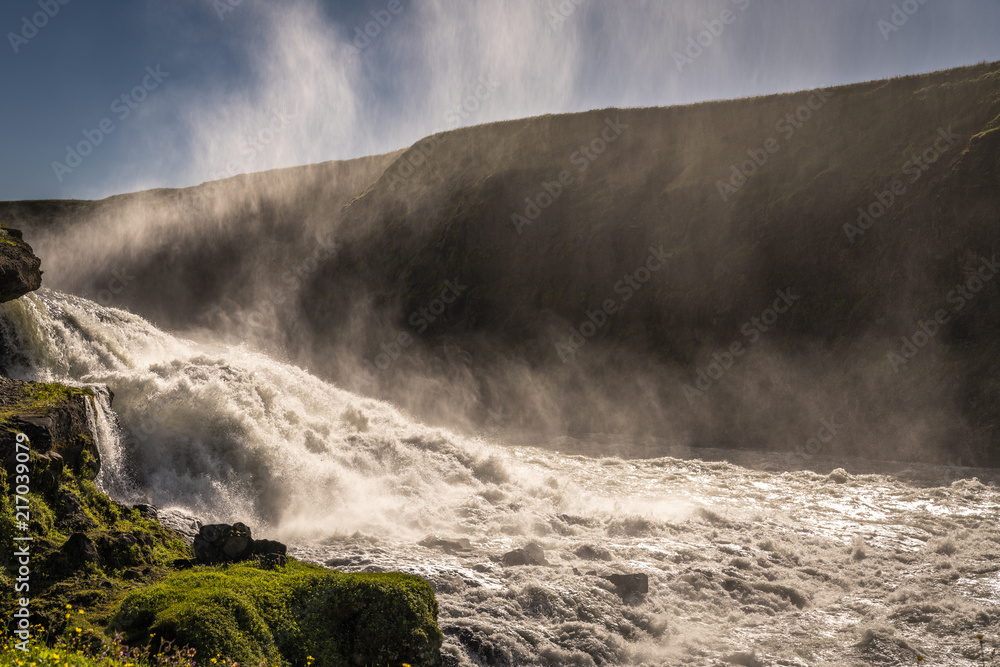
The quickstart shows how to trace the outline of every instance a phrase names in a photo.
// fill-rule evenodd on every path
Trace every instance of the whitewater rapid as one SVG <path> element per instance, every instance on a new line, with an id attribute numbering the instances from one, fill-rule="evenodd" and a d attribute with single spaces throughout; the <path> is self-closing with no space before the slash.
<path id="1" fill-rule="evenodd" d="M 722 461 L 589 457 L 558 453 L 556 443 L 514 447 L 418 424 L 388 404 L 344 391 L 303 371 L 250 350 L 189 340 L 160 331 L 138 316 L 44 288 L 0 307 L 0 326 L 9 374 L 26 379 L 108 385 L 114 392 L 113 412 L 100 400 L 94 414 L 102 455 L 101 485 L 123 502 L 144 502 L 205 521 L 246 521 L 258 535 L 284 539 L 297 557 L 351 571 L 401 570 L 426 576 L 438 592 L 447 665 L 717 665 L 903 665 L 927 655 L 929 664 L 978 665 L 976 632 L 996 638 L 1000 625 L 1000 540 L 996 528 L 1000 499 L 993 471 L 954 471 L 930 466 L 902 467 L 893 474 L 855 474 L 787 469 L 779 455 L 760 455 L 756 469 Z M 589 574 L 646 573 L 651 591 L 642 598 L 623 598 L 609 581 Z M 498 556 L 532 541 L 544 549 L 549 566 L 503 566 Z M 463 549 L 419 545 L 428 534 L 470 545 Z"/>

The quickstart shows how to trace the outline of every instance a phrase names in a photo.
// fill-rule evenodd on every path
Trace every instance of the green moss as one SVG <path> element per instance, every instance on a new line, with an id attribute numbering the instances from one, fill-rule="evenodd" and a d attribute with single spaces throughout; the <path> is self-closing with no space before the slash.
<path id="1" fill-rule="evenodd" d="M 92 389 L 86 388 L 73 387 L 58 383 L 32 383 L 24 387 L 24 397 L 40 408 L 50 408 L 79 396 L 86 396 L 93 400 L 94 396 Z"/>
<path id="2" fill-rule="evenodd" d="M 9 234 L 8 234 L 7 230 L 10 229 L 6 224 L 0 222 L 0 244 L 16 246 L 22 245 L 18 241 Z"/>
<path id="3" fill-rule="evenodd" d="M 158 584 L 129 594 L 121 604 L 111 624 L 133 642 L 145 642 L 153 635 L 197 648 L 199 657 L 222 655 L 246 664 L 278 664 L 305 665 L 311 655 L 316 666 L 434 664 L 442 636 L 436 624 L 437 604 L 429 584 L 420 578 L 399 574 L 345 574 L 293 561 L 283 568 L 268 571 L 252 565 L 202 567 L 173 574 Z"/>
<path id="4" fill-rule="evenodd" d="M 22 392 L 23 396 L 20 401 L 0 409 L 0 433 L 4 430 L 11 431 L 4 428 L 11 416 L 25 413 L 32 414 L 44 415 L 56 407 L 79 396 L 84 396 L 94 401 L 93 389 L 87 388 L 74 387 L 56 383 L 36 383 L 32 382 L 25 386 Z M 89 440 L 89 436 L 81 434 L 79 437 Z"/>
<path id="5" fill-rule="evenodd" d="M 46 615 L 54 632 L 61 632 L 68 623 L 79 625 L 93 622 L 99 629 L 105 625 L 111 611 L 129 590 L 167 575 L 167 568 L 175 559 L 191 557 L 191 551 L 179 534 L 110 499 L 90 480 L 57 461 L 30 450 L 28 464 L 31 491 L 28 495 L 28 532 L 35 539 L 31 544 L 32 579 L 31 588 L 32 610 Z M 0 541 L 11 545 L 14 534 L 22 534 L 15 524 L 16 518 L 11 485 L 17 470 L 3 466 L 0 470 Z M 97 545 L 99 560 L 95 563 L 73 563 L 60 551 L 73 532 L 84 532 Z M 0 565 L 5 583 L 15 575 L 15 565 L 11 549 L 0 550 Z M 0 596 L 0 614 L 6 616 L 14 609 L 13 586 L 5 585 Z M 86 616 L 66 618 L 66 604 L 87 608 Z M 79 392 L 44 389 L 34 397 L 69 396 Z"/>

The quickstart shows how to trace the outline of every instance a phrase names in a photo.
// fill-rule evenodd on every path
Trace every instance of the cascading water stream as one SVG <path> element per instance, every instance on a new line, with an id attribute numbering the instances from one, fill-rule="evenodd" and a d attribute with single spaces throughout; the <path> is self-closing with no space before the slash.
<path id="1" fill-rule="evenodd" d="M 26 379 L 108 385 L 115 394 L 114 407 L 121 421 L 121 433 L 115 427 L 106 392 L 99 388 L 93 417 L 103 459 L 102 483 L 116 495 L 141 496 L 158 505 L 180 505 L 208 520 L 237 520 L 281 530 L 285 537 L 302 534 L 323 535 L 362 528 L 425 531 L 457 522 L 447 501 L 475 494 L 483 487 L 484 447 L 411 422 L 387 404 L 349 394 L 294 367 L 285 365 L 244 349 L 202 344 L 169 336 L 135 315 L 46 289 L 3 307 L 3 334 L 11 353 L 13 374 Z"/>

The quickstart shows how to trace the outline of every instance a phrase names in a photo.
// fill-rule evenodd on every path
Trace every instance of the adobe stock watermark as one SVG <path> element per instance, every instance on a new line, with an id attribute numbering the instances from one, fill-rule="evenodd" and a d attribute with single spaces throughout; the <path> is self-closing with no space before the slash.
<path id="1" fill-rule="evenodd" d="M 553 9 L 546 11 L 546 17 L 552 29 L 559 30 L 566 21 L 576 10 L 580 6 L 587 0 L 560 0 L 559 4 Z"/>
<path id="2" fill-rule="evenodd" d="M 242 137 L 236 151 L 242 160 L 227 162 L 224 169 L 213 173 L 211 176 L 213 180 L 222 180 L 247 171 L 255 158 L 264 152 L 265 148 L 277 138 L 296 116 L 292 111 L 273 111 L 269 121 L 253 135 Z"/>
<path id="3" fill-rule="evenodd" d="M 858 207 L 859 214 L 856 224 L 844 223 L 843 229 L 849 241 L 854 242 L 856 237 L 861 236 L 873 226 L 874 222 L 886 214 L 896 201 L 907 192 L 907 186 L 901 178 L 896 178 L 883 192 L 874 192 L 875 198 L 867 207 Z M 937 132 L 938 136 L 929 147 L 919 154 L 914 153 L 902 168 L 902 174 L 912 177 L 908 180 L 911 185 L 917 182 L 961 137 L 950 128 L 939 128 Z"/>
<path id="4" fill-rule="evenodd" d="M 890 37 L 893 33 L 898 32 L 909 20 L 913 16 L 929 1 L 927 0 L 904 0 L 902 3 L 892 5 L 892 11 L 888 19 L 880 19 L 876 22 L 876 26 L 880 31 L 883 37 L 884 41 L 888 42 Z"/>
<path id="5" fill-rule="evenodd" d="M 408 323 L 416 335 L 423 334 L 452 304 L 456 303 L 463 293 L 468 290 L 468 286 L 461 283 L 457 277 L 454 281 L 445 280 L 438 296 L 426 305 L 412 312 L 407 319 Z M 372 360 L 364 359 L 363 363 L 367 381 L 373 381 L 378 373 L 389 368 L 401 357 L 403 353 L 415 340 L 413 335 L 406 331 L 400 331 L 392 341 L 388 343 L 382 342 L 379 347 L 380 351 Z"/>
<path id="6" fill-rule="evenodd" d="M 501 84 L 488 78 L 484 74 L 477 79 L 477 84 L 470 94 L 466 96 L 457 104 L 445 113 L 444 117 L 449 129 L 455 129 L 464 121 L 480 111 L 482 104 L 492 97 Z"/>
<path id="7" fill-rule="evenodd" d="M 1000 268 L 995 254 L 989 259 L 983 258 L 974 275 L 966 279 L 965 283 L 957 284 L 946 296 L 946 302 L 951 308 L 938 308 L 931 319 L 918 321 L 916 330 L 909 336 L 901 337 L 902 343 L 898 351 L 890 351 L 887 355 L 887 360 L 895 374 L 904 367 L 925 347 L 930 343 L 944 325 L 951 321 L 951 316 L 960 313 L 997 274 Z"/>
<path id="8" fill-rule="evenodd" d="M 228 161 L 223 169 L 212 173 L 209 179 L 217 181 L 232 177 L 250 170 L 252 163 L 296 116 L 290 111 L 273 111 L 268 123 L 254 134 L 242 138 L 235 152 L 242 158 L 238 161 Z M 213 189 L 207 194 L 200 189 L 196 194 L 184 197 L 180 207 L 181 218 L 187 223 L 191 223 L 195 216 L 205 211 L 218 195 L 218 189 Z"/>
<path id="9" fill-rule="evenodd" d="M 446 131 L 455 129 L 482 109 L 485 102 L 491 99 L 501 84 L 481 74 L 473 90 L 457 104 L 446 111 L 443 116 L 446 126 Z M 422 167 L 445 139 L 444 135 L 438 132 L 428 140 L 415 145 L 386 176 L 390 192 L 394 192 Z"/>
<path id="10" fill-rule="evenodd" d="M 714 19 L 701 21 L 704 28 L 695 35 L 687 37 L 687 46 L 681 51 L 673 50 L 671 54 L 679 72 L 683 72 L 685 67 L 691 65 L 722 36 L 728 26 L 736 22 L 738 16 L 731 10 L 727 8 L 722 10 L 719 16 Z M 750 6 L 750 0 L 730 0 L 742 13 Z"/>
<path id="11" fill-rule="evenodd" d="M 366 48 L 386 29 L 396 16 L 402 13 L 405 8 L 400 0 L 389 0 L 385 9 L 371 10 L 370 14 L 373 20 L 365 22 L 363 26 L 356 26 L 354 30 L 354 36 L 351 47 L 347 47 L 350 53 L 357 55 Z"/>
<path id="12" fill-rule="evenodd" d="M 122 293 L 129 283 L 135 280 L 135 276 L 127 274 L 123 268 L 122 270 L 111 270 L 111 277 L 106 284 L 106 288 L 99 291 L 97 297 L 97 301 L 103 306 L 110 306 L 114 301 L 116 297 Z"/>
<path id="13" fill-rule="evenodd" d="M 73 146 L 67 144 L 65 162 L 53 161 L 51 166 L 58 181 L 62 182 L 65 175 L 70 174 L 82 164 L 85 158 L 92 154 L 96 147 L 102 144 L 106 137 L 113 133 L 118 127 L 110 117 L 105 117 L 99 121 L 94 129 L 82 131 L 83 139 Z M 120 122 L 125 121 L 170 74 L 161 70 L 161 65 L 155 67 L 147 66 L 145 70 L 147 73 L 138 84 L 129 91 L 114 99 L 110 105 L 110 110 Z"/>
<path id="14" fill-rule="evenodd" d="M 735 164 L 731 165 L 731 174 L 728 181 L 717 180 L 716 187 L 724 203 L 730 196 L 736 193 L 767 163 L 771 156 L 779 152 L 783 146 L 778 139 L 773 136 L 765 140 L 759 148 L 746 150 L 749 159 L 739 165 Z M 792 112 L 777 120 L 775 130 L 787 141 L 793 138 L 797 130 L 801 129 L 812 117 L 814 113 L 820 110 L 832 96 L 830 92 L 820 89 L 810 93 L 805 103 Z"/>
<path id="15" fill-rule="evenodd" d="M 332 256 L 336 251 L 337 245 L 333 235 L 329 233 L 319 240 L 312 254 L 295 267 L 287 269 L 281 276 L 281 289 L 272 290 L 266 299 L 257 301 L 253 310 L 244 316 L 239 332 L 241 337 L 245 339 L 249 338 L 252 329 L 263 328 L 267 323 L 269 319 L 273 321 L 277 317 L 276 306 L 280 305 L 290 298 L 293 293 L 298 290 L 306 279 L 318 270 L 322 262 Z"/>
<path id="16" fill-rule="evenodd" d="M 622 297 L 618 300 L 612 298 L 605 299 L 599 308 L 585 311 L 586 319 L 577 328 L 572 328 L 566 343 L 556 343 L 555 348 L 561 360 L 565 363 L 575 358 L 575 354 L 581 349 L 588 339 L 593 338 L 624 305 L 628 301 L 650 280 L 653 274 L 664 266 L 673 253 L 664 251 L 662 245 L 658 248 L 650 247 L 644 264 L 626 275 L 614 284 L 613 291 Z"/>
<path id="17" fill-rule="evenodd" d="M 221 20 L 225 20 L 225 14 L 233 11 L 244 2 L 241 0 L 212 0 L 212 5 L 216 12 L 219 19 Z"/>
<path id="18" fill-rule="evenodd" d="M 682 390 L 690 405 L 694 404 L 695 400 L 701 397 L 721 380 L 734 366 L 739 358 L 745 354 L 748 348 L 757 342 L 763 334 L 773 329 L 780 316 L 790 310 L 802 297 L 793 293 L 791 287 L 784 290 L 776 290 L 776 297 L 771 306 L 763 311 L 759 317 L 753 317 L 741 326 L 740 331 L 747 344 L 740 340 L 733 341 L 722 353 L 713 353 L 712 360 L 706 367 L 697 369 L 695 385 L 683 384 Z"/>
<path id="19" fill-rule="evenodd" d="M 18 432 L 15 437 L 13 482 L 10 486 L 14 493 L 11 505 L 14 511 L 12 527 L 23 534 L 12 536 L 11 552 L 12 574 L 16 573 L 14 592 L 25 596 L 14 601 L 15 610 L 12 614 L 13 633 L 19 641 L 14 644 L 15 649 L 28 652 L 31 637 L 30 628 L 30 598 L 26 597 L 30 593 L 31 577 L 31 559 L 30 544 L 34 538 L 28 534 L 31 519 L 29 497 L 31 491 L 30 448 L 30 441 L 26 434 Z"/>
<path id="20" fill-rule="evenodd" d="M 511 214 L 511 221 L 516 231 L 520 235 L 524 227 L 530 225 L 540 217 L 542 212 L 558 200 L 565 188 L 573 184 L 576 178 L 570 169 L 563 169 L 555 180 L 541 183 L 539 192 L 533 197 L 526 197 L 523 212 Z M 579 174 L 585 172 L 623 133 L 629 127 L 616 116 L 614 120 L 605 117 L 605 126 L 595 138 L 572 153 L 569 158 L 570 164 L 576 167 Z"/>
<path id="21" fill-rule="evenodd" d="M 67 5 L 72 0 L 39 0 L 37 4 L 41 10 L 29 16 L 22 16 L 20 29 L 17 33 L 10 31 L 7 36 L 15 55 L 19 53 L 20 49 L 38 34 L 59 12 L 61 7 Z"/>
<path id="22" fill-rule="evenodd" d="M 805 441 L 797 444 L 792 456 L 797 456 L 804 461 L 820 454 L 826 446 L 831 443 L 845 426 L 837 422 L 837 413 L 833 413 L 830 417 L 824 417 L 819 419 L 819 426 L 815 433 Z"/>

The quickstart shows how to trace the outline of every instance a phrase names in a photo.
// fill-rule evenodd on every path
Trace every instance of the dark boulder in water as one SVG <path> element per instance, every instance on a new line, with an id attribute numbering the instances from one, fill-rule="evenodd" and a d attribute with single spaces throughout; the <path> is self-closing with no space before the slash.
<path id="1" fill-rule="evenodd" d="M 266 555 L 275 554 L 283 556 L 287 554 L 287 546 L 281 542 L 265 539 L 253 540 L 252 554 L 264 556 Z"/>
<path id="2" fill-rule="evenodd" d="M 646 574 L 639 573 L 635 574 L 617 574 L 607 575 L 603 577 L 614 585 L 617 593 L 623 597 L 627 597 L 635 595 L 643 595 L 647 594 L 649 590 L 648 577 Z"/>
<path id="3" fill-rule="evenodd" d="M 516 549 L 506 553 L 501 558 L 502 564 L 506 566 L 513 566 L 534 565 L 538 564 L 531 556 L 528 552 L 523 549 Z"/>
<path id="4" fill-rule="evenodd" d="M 196 561 L 201 564 L 211 564 L 249 560 L 256 557 L 267 560 L 274 565 L 287 554 L 287 546 L 274 540 L 254 540 L 249 527 L 240 522 L 233 524 L 211 524 L 202 526 L 194 540 L 193 547 Z M 281 559 L 271 557 L 280 555 Z"/>
<path id="5" fill-rule="evenodd" d="M 545 557 L 543 548 L 539 545 L 533 542 L 524 546 L 523 550 L 527 552 L 536 563 L 540 565 L 547 565 L 548 563 Z"/>
<path id="6" fill-rule="evenodd" d="M 522 548 L 516 549 L 505 554 L 500 559 L 503 565 L 510 566 L 535 565 L 549 565 L 544 556 L 544 550 L 538 545 L 534 543 L 529 543 Z"/>
<path id="7" fill-rule="evenodd" d="M 575 550 L 574 554 L 580 558 L 586 560 L 596 560 L 609 561 L 613 560 L 612 554 L 605 548 L 589 545 L 582 545 Z"/>
<path id="8" fill-rule="evenodd" d="M 435 535 L 430 535 L 417 543 L 421 546 L 440 549 L 449 554 L 464 551 L 471 549 L 471 542 L 465 538 L 449 539 L 439 537 Z"/>

